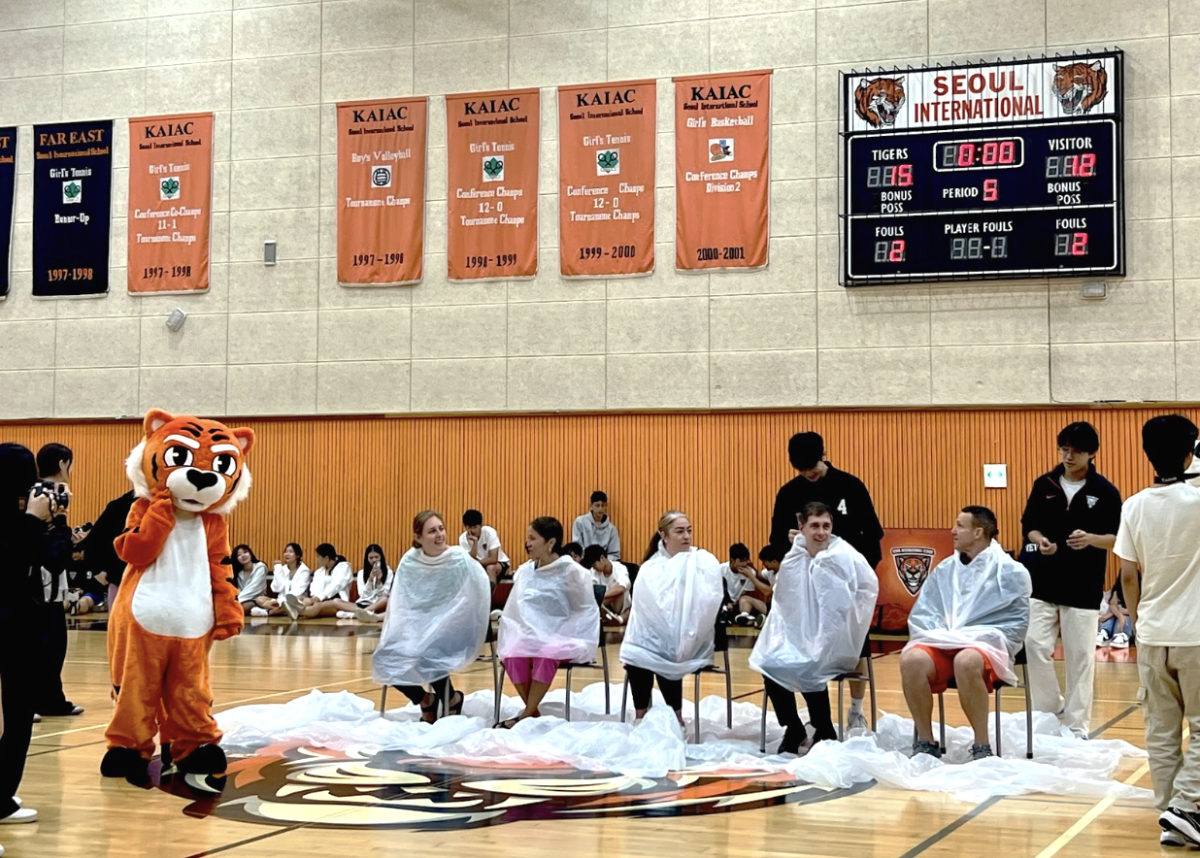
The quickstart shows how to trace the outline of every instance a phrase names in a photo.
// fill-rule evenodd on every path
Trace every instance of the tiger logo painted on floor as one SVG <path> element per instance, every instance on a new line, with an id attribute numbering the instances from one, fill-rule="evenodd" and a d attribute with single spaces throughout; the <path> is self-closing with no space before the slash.
<path id="1" fill-rule="evenodd" d="M 232 758 L 224 781 L 160 776 L 157 761 L 152 770 L 157 788 L 190 801 L 184 812 L 192 817 L 209 817 L 273 826 L 352 830 L 375 829 L 456 830 L 531 820 L 595 818 L 639 818 L 731 812 L 785 804 L 814 804 L 858 794 L 874 785 L 873 781 L 838 790 L 819 787 L 778 771 L 673 771 L 660 779 L 581 771 L 566 765 L 515 767 L 461 759 L 418 757 L 395 751 L 373 753 L 341 752 L 290 744 L 264 747 L 248 757 Z"/>

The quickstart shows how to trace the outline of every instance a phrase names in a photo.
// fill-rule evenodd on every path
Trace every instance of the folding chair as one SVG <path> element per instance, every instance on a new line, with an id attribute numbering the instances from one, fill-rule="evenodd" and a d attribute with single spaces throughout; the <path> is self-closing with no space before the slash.
<path id="1" fill-rule="evenodd" d="M 994 685 L 995 707 L 996 756 L 1002 756 L 1001 694 L 1004 687 L 1024 689 L 1027 743 L 1026 759 L 1033 759 L 1033 713 L 1031 695 L 1027 675 L 1027 656 L 1023 646 L 1014 660 L 1014 666 L 1020 667 L 1020 680 L 1014 685 L 998 681 Z M 940 748 L 946 749 L 946 732 L 944 694 L 938 693 L 938 699 Z M 952 676 L 946 690 L 958 688 Z M 917 735 L 914 724 L 914 743 Z"/>
<path id="2" fill-rule="evenodd" d="M 870 642 L 869 634 L 865 641 L 862 656 L 867 662 L 867 670 L 865 675 L 857 672 L 842 674 L 834 678 L 838 687 L 838 740 L 844 742 L 847 737 L 844 725 L 844 686 L 847 681 L 867 681 L 871 704 L 871 731 L 877 731 L 877 717 L 876 684 L 872 658 L 870 654 Z M 765 687 L 763 691 L 760 731 L 760 752 L 766 753 L 766 734 L 768 697 Z"/>
<path id="3" fill-rule="evenodd" d="M 605 714 L 611 714 L 611 709 L 608 656 L 605 645 L 603 621 L 601 617 L 598 642 L 602 661 L 598 665 L 594 660 L 590 662 L 568 663 L 559 665 L 560 670 L 566 669 L 566 692 L 565 717 L 567 721 L 571 721 L 572 674 L 575 669 L 597 669 L 603 671 L 605 691 Z M 495 723 L 499 723 L 501 694 L 506 673 L 503 663 L 498 661 L 498 672 L 495 676 Z M 598 607 L 602 607 L 603 599 L 606 589 L 604 585 L 593 584 L 593 591 Z"/>
<path id="4" fill-rule="evenodd" d="M 694 681 L 694 734 L 696 743 L 700 743 L 700 686 L 701 674 L 706 673 L 724 674 L 726 689 L 727 728 L 732 729 L 732 688 L 731 665 L 729 654 L 728 636 L 723 626 L 716 625 L 713 651 L 723 653 L 723 667 L 710 665 L 693 672 Z M 628 685 L 628 674 L 626 669 L 622 693 L 621 722 L 624 722 L 627 709 Z"/>

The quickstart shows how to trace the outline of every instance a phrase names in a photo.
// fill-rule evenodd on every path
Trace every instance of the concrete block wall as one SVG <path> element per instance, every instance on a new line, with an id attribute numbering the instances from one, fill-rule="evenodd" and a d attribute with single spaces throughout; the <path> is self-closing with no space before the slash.
<path id="1" fill-rule="evenodd" d="M 1200 0 L 519 0 L 0 0 L 0 124 L 22 127 L 13 288 L 0 307 L 0 419 L 110 417 L 158 406 L 218 415 L 1009 404 L 1119 400 L 1200 400 Z M 1129 277 L 1110 281 L 1107 301 L 1084 302 L 1077 283 L 1035 281 L 844 290 L 838 283 L 839 69 L 1061 52 L 1114 45 L 1127 50 L 1126 122 Z M 774 67 L 771 268 L 759 273 L 680 275 L 673 270 L 672 74 Z M 555 85 L 637 77 L 659 78 L 657 272 L 636 280 L 564 281 L 558 275 Z M 445 92 L 543 86 L 540 272 L 533 281 L 454 285 L 446 281 Z M 335 101 L 406 94 L 432 96 L 425 281 L 416 287 L 348 290 L 335 275 Z M 212 289 L 203 296 L 129 297 L 125 285 L 127 116 L 213 109 L 217 115 Z M 108 117 L 116 120 L 112 289 L 102 301 L 31 300 L 31 123 Z M 182 332 L 167 332 L 165 317 L 178 304 L 190 313 Z M 265 238 L 278 240 L 279 265 L 260 264 Z"/>

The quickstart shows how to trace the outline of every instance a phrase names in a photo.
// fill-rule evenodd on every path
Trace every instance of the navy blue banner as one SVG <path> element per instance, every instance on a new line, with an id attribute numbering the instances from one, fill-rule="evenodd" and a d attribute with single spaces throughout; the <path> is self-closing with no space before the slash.
<path id="1" fill-rule="evenodd" d="M 112 167 L 112 120 L 34 126 L 33 295 L 37 297 L 78 297 L 104 294 L 108 292 Z"/>
<path id="2" fill-rule="evenodd" d="M 6 298 L 9 291 L 11 264 L 11 252 L 14 216 L 17 137 L 17 128 L 0 128 L 0 300 Z"/>

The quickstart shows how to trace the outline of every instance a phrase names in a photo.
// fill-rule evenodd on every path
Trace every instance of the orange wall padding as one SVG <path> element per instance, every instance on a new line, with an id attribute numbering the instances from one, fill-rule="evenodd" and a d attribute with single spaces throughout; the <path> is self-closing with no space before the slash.
<path id="1" fill-rule="evenodd" d="M 962 504 L 983 503 L 998 512 L 1005 548 L 1019 548 L 1019 517 L 1033 478 L 1056 464 L 1055 435 L 1068 422 L 1085 419 L 1097 426 L 1102 443 L 1097 465 L 1127 496 L 1149 484 L 1153 476 L 1140 448 L 1140 426 L 1150 415 L 1179 412 L 1200 423 L 1200 409 L 1120 407 L 1034 409 L 668 413 L 537 416 L 309 418 L 230 421 L 254 427 L 259 439 L 248 460 L 255 479 L 249 498 L 231 517 L 233 540 L 249 542 L 264 561 L 278 557 L 285 541 L 298 540 L 309 553 L 318 541 L 330 541 L 357 565 L 366 542 L 381 541 L 393 563 L 408 545 L 411 516 L 427 506 L 442 510 L 454 538 L 463 509 L 476 506 L 498 530 L 512 560 L 522 562 L 525 526 L 536 515 L 555 515 L 569 528 L 571 519 L 586 510 L 591 490 L 607 490 L 627 558 L 638 561 L 660 513 L 672 507 L 691 514 L 698 544 L 724 559 L 729 543 L 742 540 L 755 552 L 766 540 L 775 490 L 794 475 L 785 453 L 791 434 L 811 428 L 824 434 L 831 462 L 860 476 L 869 487 L 885 527 L 949 527 Z M 76 451 L 74 524 L 94 518 L 107 500 L 127 490 L 122 461 L 140 437 L 140 423 L 127 422 L 0 423 L 0 438 L 36 447 L 51 440 L 66 443 Z M 1008 463 L 1009 489 L 983 489 L 982 463 Z"/>

